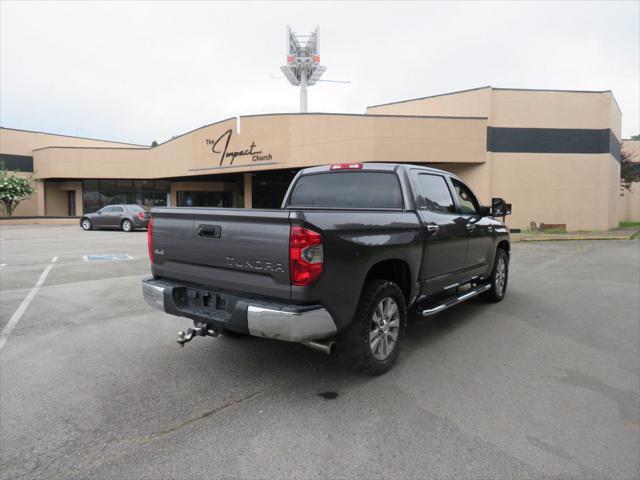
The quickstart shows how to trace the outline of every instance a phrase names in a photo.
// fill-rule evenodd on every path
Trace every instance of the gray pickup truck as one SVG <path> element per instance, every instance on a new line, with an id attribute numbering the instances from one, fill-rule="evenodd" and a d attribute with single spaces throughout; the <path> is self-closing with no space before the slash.
<path id="1" fill-rule="evenodd" d="M 508 228 L 495 218 L 510 214 L 510 206 L 501 199 L 493 199 L 491 207 L 481 206 L 472 191 L 459 178 L 445 171 L 405 164 L 357 163 L 308 168 L 299 172 L 291 183 L 279 210 L 212 208 L 154 208 L 148 230 L 148 244 L 153 277 L 143 280 L 143 296 L 149 304 L 167 313 L 192 319 L 195 327 L 178 333 L 178 341 L 182 346 L 196 336 L 249 335 L 301 343 L 326 353 L 337 352 L 349 366 L 371 374 L 380 374 L 390 369 L 399 355 L 405 335 L 408 309 L 414 310 L 417 316 L 430 316 L 477 295 L 497 303 L 506 293 L 510 246 Z"/>

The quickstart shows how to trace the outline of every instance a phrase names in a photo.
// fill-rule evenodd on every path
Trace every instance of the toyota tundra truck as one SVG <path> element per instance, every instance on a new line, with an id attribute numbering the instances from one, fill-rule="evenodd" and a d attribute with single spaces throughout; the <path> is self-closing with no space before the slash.
<path id="1" fill-rule="evenodd" d="M 387 372 L 398 358 L 406 333 L 408 311 L 425 318 L 476 296 L 499 303 L 506 294 L 510 253 L 510 237 L 503 220 L 512 207 L 499 198 L 493 198 L 491 206 L 482 206 L 470 188 L 458 177 L 442 170 L 405 164 L 355 163 L 306 168 L 296 174 L 279 209 L 199 208 L 152 208 L 148 232 L 148 248 L 153 276 L 142 281 L 143 296 L 149 304 L 169 314 L 193 320 L 194 327 L 178 333 L 178 343 L 182 346 L 197 336 L 248 335 L 301 343 L 326 353 L 337 353 L 348 366 L 373 375 Z"/>

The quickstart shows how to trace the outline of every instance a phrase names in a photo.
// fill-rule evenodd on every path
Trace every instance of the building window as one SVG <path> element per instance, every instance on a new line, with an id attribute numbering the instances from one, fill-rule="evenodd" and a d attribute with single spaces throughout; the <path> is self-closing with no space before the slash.
<path id="1" fill-rule="evenodd" d="M 83 204 L 84 212 L 89 213 L 95 212 L 106 205 L 119 204 L 136 204 L 150 208 L 153 206 L 167 206 L 167 193 L 170 187 L 170 181 L 152 180 L 123 180 L 101 179 L 99 180 L 83 180 Z"/>
<path id="2" fill-rule="evenodd" d="M 177 206 L 182 207 L 220 207 L 231 208 L 233 205 L 232 196 L 232 192 L 210 191 L 177 191 Z"/>
<path id="3" fill-rule="evenodd" d="M 292 180 L 296 174 L 298 170 L 273 170 L 275 171 L 256 172 L 252 174 L 252 208 L 279 209 L 281 205 L 287 190 Z"/>

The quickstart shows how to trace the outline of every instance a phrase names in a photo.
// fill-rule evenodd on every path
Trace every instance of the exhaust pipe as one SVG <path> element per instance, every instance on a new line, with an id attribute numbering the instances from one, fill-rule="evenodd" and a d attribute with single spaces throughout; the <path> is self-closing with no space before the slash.
<path id="1" fill-rule="evenodd" d="M 330 355 L 334 353 L 336 348 L 336 342 L 333 340 L 321 340 L 319 341 L 310 341 L 302 342 L 302 344 L 310 348 L 324 353 Z"/>

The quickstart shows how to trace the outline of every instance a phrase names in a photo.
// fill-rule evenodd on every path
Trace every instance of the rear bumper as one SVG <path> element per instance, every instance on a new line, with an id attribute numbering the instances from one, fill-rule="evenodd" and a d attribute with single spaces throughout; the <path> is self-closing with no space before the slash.
<path id="1" fill-rule="evenodd" d="M 196 322 L 201 322 L 216 328 L 223 328 L 256 336 L 294 342 L 301 342 L 324 339 L 335 336 L 337 329 L 334 321 L 326 309 L 320 305 L 293 305 L 263 301 L 224 294 L 231 299 L 225 310 L 186 306 L 176 302 L 186 287 L 176 282 L 149 278 L 142 281 L 143 297 L 148 304 L 167 313 L 190 318 Z M 206 291 L 214 296 L 216 292 Z"/>
<path id="2" fill-rule="evenodd" d="M 133 217 L 133 222 L 134 228 L 148 228 L 149 220 L 150 219 L 140 219 L 137 217 Z"/>

